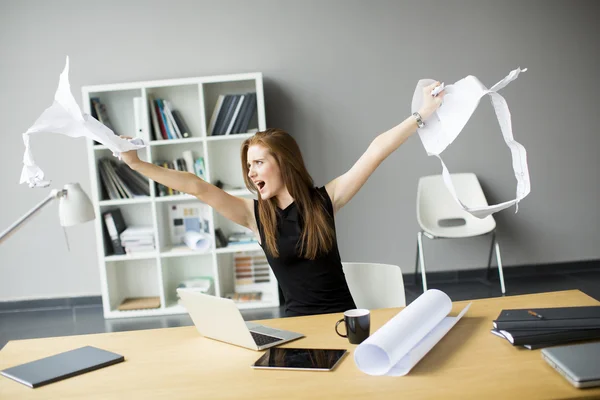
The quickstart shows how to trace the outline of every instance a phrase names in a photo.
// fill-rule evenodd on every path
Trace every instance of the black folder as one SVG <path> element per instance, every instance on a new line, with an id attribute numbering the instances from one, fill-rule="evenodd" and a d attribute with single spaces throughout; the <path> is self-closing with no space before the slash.
<path id="1" fill-rule="evenodd" d="M 570 330 L 572 331 L 563 330 L 496 330 L 492 333 L 499 333 L 506 338 L 509 342 L 515 346 L 529 344 L 529 345 L 545 343 L 560 343 L 581 340 L 592 339 L 596 339 L 600 338 L 600 329 L 593 329 L 591 330 Z"/>
<path id="2" fill-rule="evenodd" d="M 512 332 L 516 330 L 561 330 L 600 329 L 600 306 L 585 306 L 583 307 L 538 308 L 502 310 L 497 319 L 493 321 L 494 328 L 500 330 L 509 330 Z M 529 314 L 530 310 L 539 316 Z"/>
<path id="3" fill-rule="evenodd" d="M 90 346 L 86 346 L 23 364 L 0 371 L 2 375 L 32 388 L 34 388 L 98 369 L 124 361 L 124 357 L 121 355 Z"/>

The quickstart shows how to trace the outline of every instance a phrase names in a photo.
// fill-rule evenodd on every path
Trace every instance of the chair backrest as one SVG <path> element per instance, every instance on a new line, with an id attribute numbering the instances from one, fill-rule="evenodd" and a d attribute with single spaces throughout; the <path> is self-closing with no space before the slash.
<path id="1" fill-rule="evenodd" d="M 371 263 L 363 263 L 343 262 L 342 264 L 348 286 L 352 296 L 358 308 L 373 309 L 399 307 L 404 307 L 406 303 L 402 272 L 400 268 L 395 265 Z"/>
<path id="2" fill-rule="evenodd" d="M 417 191 L 417 219 L 422 230 L 438 237 L 466 237 L 475 236 L 487 233 L 495 229 L 496 224 L 492 215 L 482 219 L 473 216 L 462 209 L 452 196 L 445 184 L 442 175 L 433 175 L 420 178 Z M 488 204 L 480 184 L 475 174 L 471 173 L 450 174 L 459 199 L 468 207 L 487 206 Z"/>

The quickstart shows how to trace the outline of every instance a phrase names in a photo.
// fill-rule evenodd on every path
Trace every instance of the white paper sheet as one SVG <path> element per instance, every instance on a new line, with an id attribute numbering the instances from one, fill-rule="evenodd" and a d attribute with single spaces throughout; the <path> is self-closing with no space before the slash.
<path id="1" fill-rule="evenodd" d="M 472 304 L 467 305 L 457 317 L 447 317 L 452 307 L 452 302 L 446 294 L 436 289 L 430 289 L 420 296 L 357 347 L 354 354 L 355 363 L 361 371 L 371 375 L 403 376 L 407 374 L 463 316 Z"/>
<path id="2" fill-rule="evenodd" d="M 47 187 L 51 182 L 44 180 L 44 172 L 36 165 L 32 154 L 30 142 L 30 135 L 34 134 L 55 133 L 73 137 L 79 137 L 84 136 L 104 144 L 118 157 L 121 152 L 143 148 L 147 145 L 139 137 L 131 141 L 120 138 L 104 125 L 88 114 L 82 113 L 71 92 L 68 78 L 69 66 L 69 58 L 67 55 L 65 68 L 60 76 L 58 85 L 53 104 L 42 113 L 35 122 L 23 135 L 23 139 L 25 146 L 25 151 L 23 159 L 23 167 L 19 183 L 28 183 L 30 187 Z"/>
<path id="3" fill-rule="evenodd" d="M 466 211 L 478 218 L 484 218 L 494 213 L 514 205 L 518 206 L 518 202 L 528 195 L 530 191 L 530 181 L 525 148 L 513 139 L 510 113 L 506 101 L 497 91 L 503 88 L 518 77 L 520 73 L 527 70 L 518 68 L 509 73 L 506 77 L 488 89 L 474 76 L 468 76 L 452 85 L 445 86 L 445 94 L 442 105 L 425 123 L 423 128 L 418 129 L 419 136 L 429 156 L 433 155 L 439 158 L 442 165 L 442 174 L 446 185 L 458 204 Z M 505 142 L 511 151 L 513 168 L 517 180 L 516 199 L 499 204 L 477 207 L 469 207 L 462 203 L 456 194 L 449 172 L 440 155 L 458 136 L 479 104 L 480 100 L 485 94 L 489 95 L 495 110 Z M 423 103 L 423 88 L 435 82 L 429 79 L 425 79 L 418 82 L 412 101 L 412 112 L 418 111 Z"/>

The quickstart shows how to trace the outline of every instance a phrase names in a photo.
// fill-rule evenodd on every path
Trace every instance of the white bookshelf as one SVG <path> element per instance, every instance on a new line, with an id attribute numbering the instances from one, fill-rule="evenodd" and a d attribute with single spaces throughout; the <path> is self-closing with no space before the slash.
<path id="1" fill-rule="evenodd" d="M 113 200 L 103 198 L 97 160 L 113 155 L 104 145 L 94 145 L 93 140 L 88 140 L 88 155 L 91 186 L 91 196 L 97 217 L 95 221 L 96 239 L 104 313 L 105 318 L 115 318 L 179 314 L 187 312 L 177 301 L 175 289 L 181 280 L 199 276 L 213 277 L 213 295 L 222 296 L 235 291 L 234 258 L 236 253 L 265 255 L 258 244 L 233 245 L 223 248 L 215 248 L 214 230 L 219 228 L 226 234 L 241 228 L 210 209 L 211 246 L 208 251 L 174 250 L 170 242 L 168 208 L 172 204 L 200 202 L 195 197 L 184 194 L 160 197 L 153 181 L 150 186 L 150 197 Z M 253 133 L 209 136 L 208 125 L 219 95 L 255 92 L 257 103 L 255 115 L 250 123 L 249 130 L 266 130 L 262 73 L 247 73 L 241 74 L 89 86 L 82 87 L 84 112 L 91 114 L 90 98 L 97 97 L 105 104 L 116 134 L 142 137 L 150 145 L 138 152 L 141 158 L 149 162 L 180 157 L 183 150 L 192 150 L 195 157 L 204 157 L 207 180 L 212 183 L 220 180 L 235 189 L 227 191 L 236 196 L 251 197 L 251 193 L 245 188 L 240 158 L 240 144 Z M 144 225 L 153 227 L 157 251 L 123 255 L 105 255 L 102 213 L 115 208 L 120 208 L 127 225 Z M 190 130 L 191 137 L 182 139 L 156 140 L 151 133 L 152 121 L 148 104 L 148 95 L 169 100 L 175 109 L 179 110 Z M 238 303 L 239 309 L 273 307 L 279 305 L 277 281 L 270 271 L 270 281 L 252 288 L 263 292 L 262 301 Z M 119 312 L 118 307 L 126 297 L 159 296 L 161 308 Z M 135 132 L 134 97 L 142 97 L 144 105 L 141 132 Z"/>

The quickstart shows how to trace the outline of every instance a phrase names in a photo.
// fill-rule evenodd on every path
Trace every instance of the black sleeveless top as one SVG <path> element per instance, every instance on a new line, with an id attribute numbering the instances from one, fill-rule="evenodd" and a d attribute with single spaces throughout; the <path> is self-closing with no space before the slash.
<path id="1" fill-rule="evenodd" d="M 321 255 L 313 260 L 302 258 L 298 255 L 298 243 L 302 230 L 303 221 L 294 202 L 282 210 L 277 207 L 277 223 L 278 239 L 276 243 L 279 253 L 279 258 L 272 257 L 266 249 L 266 243 L 258 209 L 258 201 L 254 199 L 254 207 L 256 220 L 261 240 L 261 245 L 265 250 L 266 257 L 277 279 L 285 297 L 285 311 L 287 316 L 295 316 L 341 312 L 356 308 L 348 287 L 343 270 L 336 239 L 329 253 Z M 334 213 L 332 202 L 324 187 L 315 188 L 314 196 L 324 202 L 329 215 L 329 221 L 335 232 Z"/>

